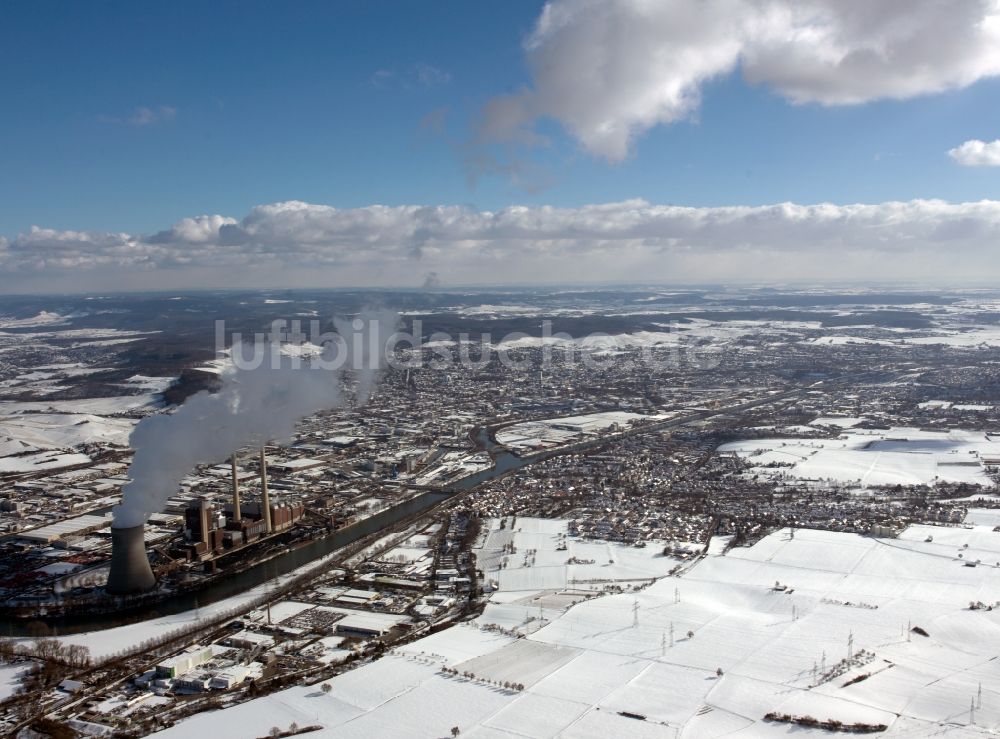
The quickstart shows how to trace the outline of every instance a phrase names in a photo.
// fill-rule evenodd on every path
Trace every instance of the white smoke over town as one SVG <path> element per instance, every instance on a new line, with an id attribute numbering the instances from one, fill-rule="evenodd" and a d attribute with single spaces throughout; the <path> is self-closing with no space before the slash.
<path id="1" fill-rule="evenodd" d="M 370 309 L 364 311 L 357 317 L 349 321 L 342 318 L 334 318 L 334 325 L 339 335 L 350 342 L 347 352 L 353 377 L 356 383 L 354 391 L 355 402 L 361 406 L 369 400 L 377 382 L 379 374 L 384 366 L 387 342 L 391 341 L 393 332 L 399 320 L 398 313 L 387 309 L 377 310 Z"/>
<path id="2" fill-rule="evenodd" d="M 244 446 L 290 441 L 300 419 L 317 412 L 342 407 L 351 401 L 348 382 L 352 377 L 357 386 L 352 396 L 358 405 L 367 401 L 375 386 L 382 365 L 385 340 L 394 330 L 397 318 L 391 311 L 364 311 L 352 320 L 334 320 L 342 341 L 330 342 L 322 348 L 322 353 L 306 359 L 284 353 L 275 343 L 259 346 L 233 345 L 232 354 L 259 356 L 263 361 L 253 363 L 231 362 L 222 370 L 222 387 L 217 393 L 201 392 L 193 396 L 174 412 L 146 417 L 134 429 L 129 441 L 135 452 L 121 502 L 114 510 L 114 527 L 123 528 L 142 525 L 151 514 L 162 510 L 168 498 L 177 493 L 182 479 L 198 465 L 220 462 Z"/>

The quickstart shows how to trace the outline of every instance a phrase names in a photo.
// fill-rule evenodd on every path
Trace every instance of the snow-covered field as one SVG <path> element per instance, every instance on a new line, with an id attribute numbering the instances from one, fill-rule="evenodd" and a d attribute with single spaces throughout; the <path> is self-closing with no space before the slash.
<path id="1" fill-rule="evenodd" d="M 933 484 L 936 480 L 991 485 L 980 457 L 1000 455 L 1000 438 L 980 431 L 958 431 L 938 432 L 907 428 L 894 428 L 887 431 L 849 430 L 834 439 L 809 439 L 781 438 L 748 440 L 722 445 L 718 451 L 735 453 L 755 464 L 750 474 L 772 477 L 783 475 L 802 480 L 827 480 L 864 486 Z M 767 467 L 773 463 L 792 466 Z"/>
<path id="2" fill-rule="evenodd" d="M 20 679 L 32 666 L 31 664 L 23 663 L 16 664 L 0 665 L 0 700 L 5 700 L 13 696 L 17 691 L 20 686 Z"/>
<path id="3" fill-rule="evenodd" d="M 137 419 L 122 417 L 126 413 L 155 406 L 159 402 L 157 393 L 170 383 L 170 378 L 149 378 L 136 376 L 129 381 L 146 391 L 145 394 L 59 401 L 0 401 L 0 472 L 28 472 L 55 469 L 88 462 L 89 458 L 77 453 L 67 453 L 82 444 L 99 443 L 125 447 Z"/>
<path id="4" fill-rule="evenodd" d="M 855 344 L 876 344 L 888 346 L 899 345 L 940 345 L 957 348 L 994 347 L 1000 346 L 1000 330 L 994 325 L 978 325 L 976 326 L 963 326 L 957 329 L 943 328 L 934 330 L 928 335 L 902 330 L 897 330 L 898 338 L 884 339 L 872 339 L 841 333 L 834 335 L 819 337 L 807 343 L 831 346 Z"/>
<path id="5" fill-rule="evenodd" d="M 0 472 L 23 472 L 58 468 L 80 461 L 51 454 L 44 458 L 13 457 L 45 450 L 71 452 L 81 444 L 106 443 L 125 446 L 135 420 L 124 415 L 136 416 L 160 404 L 160 395 L 175 379 L 171 377 L 154 377 L 138 374 L 112 383 L 121 388 L 119 396 L 54 400 L 52 396 L 79 389 L 80 382 L 97 374 L 115 370 L 114 348 L 98 352 L 96 348 L 140 341 L 158 331 L 137 331 L 105 327 L 63 328 L 87 312 L 62 314 L 43 310 L 32 316 L 13 317 L 0 315 L 0 354 L 3 358 L 0 390 L 0 414 Z M 108 388 L 98 383 L 104 393 Z"/>
<path id="6" fill-rule="evenodd" d="M 66 449 L 82 443 L 104 442 L 122 446 L 126 445 L 135 420 L 122 418 L 107 418 L 89 413 L 13 413 L 8 415 L 0 415 L 0 440 L 6 438 L 18 441 L 36 449 Z"/>
<path id="7" fill-rule="evenodd" d="M 718 321 L 688 316 L 683 322 L 654 324 L 665 330 L 661 331 L 640 330 L 629 333 L 607 334 L 598 332 L 587 336 L 573 338 L 559 333 L 540 337 L 518 335 L 500 341 L 494 346 L 505 349 L 551 347 L 556 349 L 579 350 L 598 353 L 618 350 L 655 348 L 662 349 L 683 349 L 693 341 L 708 341 L 717 349 L 749 334 L 786 336 L 788 332 L 821 329 L 819 321 L 742 320 Z M 643 311 L 630 311 L 629 315 L 642 315 Z M 659 311 L 647 311 L 653 315 Z"/>
<path id="8" fill-rule="evenodd" d="M 57 325 L 65 324 L 69 317 L 65 317 L 55 312 L 51 312 L 43 310 L 34 316 L 20 319 L 6 316 L 0 316 L 0 329 L 21 328 L 26 328 Z"/>
<path id="9" fill-rule="evenodd" d="M 15 473 L 48 471 L 91 463 L 91 458 L 85 454 L 77 453 L 39 452 L 40 453 L 13 457 L 0 457 L 0 473 Z"/>
<path id="10" fill-rule="evenodd" d="M 219 739 L 265 733 L 269 726 L 321 724 L 320 737 L 444 737 L 457 725 L 462 736 L 485 737 L 767 737 L 808 731 L 761 720 L 770 711 L 849 723 L 887 724 L 886 736 L 971 736 L 991 734 L 1000 724 L 1000 610 L 969 610 L 970 601 L 995 602 L 1000 595 L 1000 535 L 989 526 L 954 528 L 913 526 L 897 541 L 812 530 L 780 531 L 751 546 L 722 556 L 718 547 L 681 577 L 665 577 L 643 590 L 584 599 L 570 607 L 545 607 L 543 618 L 521 638 L 484 628 L 490 610 L 475 623 L 453 627 L 398 649 L 385 658 L 333 679 L 328 696 L 316 686 L 300 686 L 229 709 L 196 716 L 163 733 L 177 738 L 205 733 Z M 443 674 L 442 665 L 475 674 L 475 679 Z M 852 665 L 839 665 L 851 649 L 858 656 Z M 525 684 L 523 691 L 504 689 L 503 681 Z M 984 563 L 965 567 L 972 553 Z M 927 636 L 907 629 L 918 626 Z"/>
<path id="11" fill-rule="evenodd" d="M 610 411 L 578 416 L 529 421 L 512 425 L 497 432 L 496 436 L 497 442 L 508 447 L 518 449 L 535 449 L 545 447 L 557 446 L 575 441 L 585 437 L 628 428 L 632 423 L 644 420 L 653 420 L 661 417 L 618 411 Z"/>
<path id="12" fill-rule="evenodd" d="M 602 587 L 609 583 L 637 583 L 664 576 L 679 564 L 680 560 L 662 555 L 663 544 L 638 548 L 618 543 L 588 540 L 567 536 L 568 522 L 564 520 L 525 518 L 510 519 L 514 524 L 501 529 L 494 520 L 481 548 L 477 552 L 477 564 L 491 583 L 504 593 L 515 593 L 520 597 L 543 590 L 560 589 L 585 590 Z M 503 550 L 513 545 L 513 552 Z"/>
<path id="13" fill-rule="evenodd" d="M 897 541 L 810 530 L 779 531 L 753 546 L 721 556 L 718 548 L 681 577 L 665 578 L 638 592 L 581 599 L 571 606 L 550 595 L 537 610 L 511 600 L 522 593 L 499 592 L 477 624 L 457 626 L 398 649 L 389 657 L 332 680 L 331 694 L 304 685 L 229 710 L 196 717 L 165 733 L 176 737 L 203 730 L 234 737 L 257 716 L 270 716 L 273 725 L 321 723 L 327 736 L 445 736 L 453 725 L 470 736 L 763 736 L 788 734 L 788 726 L 761 722 L 770 711 L 855 723 L 885 723 L 893 736 L 973 735 L 1000 724 L 1000 674 L 995 663 L 1000 634 L 1000 610 L 969 610 L 970 601 L 996 602 L 1000 591 L 1000 536 L 988 522 L 971 528 L 911 527 Z M 537 548 L 535 566 L 546 569 L 547 541 L 561 540 L 560 522 L 522 519 L 519 531 L 492 532 L 486 541 L 505 533 L 518 551 Z M 520 639 L 486 629 L 506 607 L 514 617 L 499 626 L 529 634 Z M 834 670 L 850 649 L 864 656 L 854 665 Z M 443 665 L 476 675 L 475 679 L 446 676 L 437 669 Z M 982 684 L 983 698 L 970 727 L 969 706 Z M 496 681 L 524 683 L 523 693 L 496 686 Z M 919 626 L 928 636 L 907 630 Z"/>

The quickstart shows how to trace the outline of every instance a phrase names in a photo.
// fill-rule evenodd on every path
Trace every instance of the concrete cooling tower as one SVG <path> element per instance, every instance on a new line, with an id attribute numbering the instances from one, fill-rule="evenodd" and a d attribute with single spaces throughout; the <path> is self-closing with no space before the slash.
<path id="1" fill-rule="evenodd" d="M 156 581 L 147 556 L 143 535 L 145 526 L 141 525 L 122 529 L 112 526 L 112 551 L 110 571 L 106 587 L 108 593 L 116 595 L 134 594 L 149 591 L 155 587 Z"/>

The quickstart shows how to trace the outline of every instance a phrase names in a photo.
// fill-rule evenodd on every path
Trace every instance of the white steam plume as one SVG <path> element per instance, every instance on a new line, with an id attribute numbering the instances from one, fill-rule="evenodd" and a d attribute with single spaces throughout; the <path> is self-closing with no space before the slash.
<path id="1" fill-rule="evenodd" d="M 334 318 L 334 325 L 338 334 L 351 342 L 347 352 L 352 359 L 350 364 L 357 383 L 355 391 L 355 399 L 358 404 L 367 403 L 375 386 L 384 358 L 385 341 L 398 322 L 398 313 L 387 309 L 377 310 L 368 309 L 352 320 Z"/>
<path id="2" fill-rule="evenodd" d="M 377 313 L 362 313 L 356 320 L 336 322 L 344 344 L 330 343 L 320 357 L 305 361 L 281 353 L 276 345 L 265 345 L 264 361 L 246 370 L 233 362 L 222 373 L 222 390 L 213 394 L 203 391 L 191 397 L 173 413 L 147 417 L 137 424 L 129 440 L 135 452 L 129 472 L 130 482 L 124 487 L 122 502 L 114 508 L 114 526 L 122 528 L 143 525 L 151 514 L 162 510 L 168 498 L 177 493 L 182 479 L 198 465 L 222 461 L 242 447 L 292 439 L 297 422 L 307 415 L 345 405 L 342 369 L 349 366 L 358 378 L 357 401 L 366 402 L 380 370 L 385 338 L 394 331 L 396 315 L 385 311 Z M 246 350 L 245 357 L 253 353 L 253 347 L 233 346 L 233 354 Z"/>

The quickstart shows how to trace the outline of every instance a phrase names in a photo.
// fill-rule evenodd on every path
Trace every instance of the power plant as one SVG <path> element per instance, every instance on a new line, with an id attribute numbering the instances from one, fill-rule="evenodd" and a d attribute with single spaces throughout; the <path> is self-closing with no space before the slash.
<path id="1" fill-rule="evenodd" d="M 185 553 L 188 561 L 204 561 L 291 528 L 305 513 L 305 506 L 300 502 L 275 504 L 271 502 L 268 484 L 265 449 L 261 448 L 259 457 L 260 475 L 260 501 L 242 501 L 236 453 L 230 457 L 231 485 L 231 503 L 221 507 L 202 499 L 189 505 L 185 511 L 185 524 L 186 536 Z"/>
<path id="2" fill-rule="evenodd" d="M 125 528 L 112 527 L 112 551 L 110 571 L 106 587 L 108 593 L 116 595 L 129 595 L 146 592 L 153 589 L 157 583 L 146 553 L 144 537 L 144 525 Z"/>
<path id="3" fill-rule="evenodd" d="M 200 565 L 205 575 L 214 576 L 220 566 L 242 566 L 260 554 L 274 550 L 247 549 L 247 560 L 232 560 L 236 551 L 291 532 L 306 513 L 303 501 L 275 502 L 269 489 L 267 458 L 263 446 L 259 451 L 259 499 L 243 500 L 237 453 L 229 457 L 229 500 L 224 504 L 201 498 L 189 504 L 184 511 L 184 530 L 169 545 L 160 541 L 152 549 L 157 553 L 155 573 L 147 552 L 144 525 L 125 527 L 112 526 L 110 569 L 104 591 L 121 607 L 120 597 L 128 597 L 129 602 L 148 603 L 152 599 L 169 595 L 194 584 L 197 580 L 179 581 L 170 574 L 183 567 L 190 574 Z M 158 588 L 157 576 L 165 578 Z"/>

